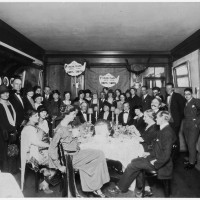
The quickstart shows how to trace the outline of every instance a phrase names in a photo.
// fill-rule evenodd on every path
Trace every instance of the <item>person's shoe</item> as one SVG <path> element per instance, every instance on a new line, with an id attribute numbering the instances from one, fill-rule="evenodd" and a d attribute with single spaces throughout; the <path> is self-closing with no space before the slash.
<path id="1" fill-rule="evenodd" d="M 184 168 L 186 170 L 190 170 L 194 168 L 195 166 L 195 164 L 188 163 Z"/>
<path id="2" fill-rule="evenodd" d="M 149 190 L 145 190 L 144 197 L 151 197 L 153 194 L 151 189 Z"/>
<path id="3" fill-rule="evenodd" d="M 101 193 L 95 190 L 94 192 L 93 190 L 93 195 L 96 197 L 102 198 L 106 198 L 107 196 L 101 192 Z"/>
<path id="4" fill-rule="evenodd" d="M 138 198 L 142 198 L 142 191 L 140 190 L 135 192 L 135 197 Z"/>

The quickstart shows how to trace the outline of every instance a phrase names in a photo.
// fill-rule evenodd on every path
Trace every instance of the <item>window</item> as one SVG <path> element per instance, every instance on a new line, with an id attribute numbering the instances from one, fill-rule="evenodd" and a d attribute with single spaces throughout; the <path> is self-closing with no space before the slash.
<path id="1" fill-rule="evenodd" d="M 190 78 L 189 67 L 189 63 L 187 62 L 185 62 L 177 66 L 173 67 L 173 71 L 174 83 L 175 87 L 190 87 Z"/>
<path id="2" fill-rule="evenodd" d="M 159 67 L 150 67 L 142 74 L 143 78 L 143 84 L 149 87 L 149 88 L 156 87 L 154 86 L 161 87 L 159 88 L 165 87 L 165 67 L 157 66 Z"/>

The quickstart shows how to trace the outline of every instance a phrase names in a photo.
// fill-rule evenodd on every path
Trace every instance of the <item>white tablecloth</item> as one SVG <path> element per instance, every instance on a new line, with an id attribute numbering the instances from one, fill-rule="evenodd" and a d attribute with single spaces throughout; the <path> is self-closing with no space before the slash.
<path id="1" fill-rule="evenodd" d="M 135 158 L 140 157 L 143 155 L 144 151 L 143 147 L 136 138 L 109 138 L 109 139 L 105 141 L 97 140 L 92 140 L 92 139 L 89 141 L 80 145 L 81 149 L 96 149 L 100 150 L 104 152 L 106 158 L 119 161 L 121 162 L 124 168 L 126 168 L 129 163 Z M 134 181 L 129 189 L 133 191 L 135 188 L 135 181 Z"/>
<path id="2" fill-rule="evenodd" d="M 22 192 L 21 192 L 20 188 L 13 175 L 9 173 L 1 173 L 0 171 L 0 198 L 22 198 L 24 197 Z"/>
<path id="3" fill-rule="evenodd" d="M 81 149 L 95 149 L 102 150 L 104 153 L 106 158 L 119 161 L 121 162 L 124 168 L 126 168 L 129 163 L 130 163 L 132 159 L 142 156 L 144 152 L 143 146 L 139 143 L 139 141 L 134 138 L 130 139 L 131 138 L 109 138 L 108 141 L 102 141 L 104 142 L 98 141 L 94 141 L 92 140 L 86 143 L 84 143 L 80 145 Z"/>

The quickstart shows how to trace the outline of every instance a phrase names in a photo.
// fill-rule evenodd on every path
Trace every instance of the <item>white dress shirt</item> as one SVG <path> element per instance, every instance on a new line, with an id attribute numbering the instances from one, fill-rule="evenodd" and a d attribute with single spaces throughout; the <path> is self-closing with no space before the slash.
<path id="1" fill-rule="evenodd" d="M 87 122 L 87 114 L 85 113 L 82 112 L 84 111 L 81 111 L 86 122 Z"/>
<path id="2" fill-rule="evenodd" d="M 109 113 L 110 112 L 104 112 L 103 119 L 107 120 Z"/>
<path id="3" fill-rule="evenodd" d="M 124 123 L 127 123 L 129 112 L 130 111 L 126 111 L 123 113 L 123 117 Z"/>
<path id="4" fill-rule="evenodd" d="M 15 94 L 20 101 L 23 107 L 24 107 L 24 106 L 21 96 L 19 94 L 15 93 Z"/>

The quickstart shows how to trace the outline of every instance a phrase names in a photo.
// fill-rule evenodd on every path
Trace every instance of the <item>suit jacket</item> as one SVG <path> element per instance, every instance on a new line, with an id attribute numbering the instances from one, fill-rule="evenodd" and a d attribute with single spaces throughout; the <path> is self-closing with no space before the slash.
<path id="1" fill-rule="evenodd" d="M 107 100 L 104 99 L 104 102 L 100 99 L 102 98 L 99 98 L 99 110 L 100 112 L 102 108 L 103 110 L 103 103 Z"/>
<path id="2" fill-rule="evenodd" d="M 24 110 L 26 114 L 27 112 L 27 111 L 31 109 L 35 109 L 30 102 L 27 97 L 26 95 L 23 99 L 24 105 Z"/>
<path id="3" fill-rule="evenodd" d="M 151 109 L 151 102 L 153 98 L 152 99 L 152 95 L 151 97 L 148 93 L 145 99 L 144 99 L 142 95 L 142 104 L 143 112 L 144 112 L 149 109 Z"/>
<path id="4" fill-rule="evenodd" d="M 156 159 L 156 163 L 155 161 L 154 166 L 158 171 L 158 178 L 163 179 L 165 178 L 168 179 L 172 177 L 173 168 L 173 164 L 171 159 L 171 155 L 172 147 L 176 140 L 176 136 L 173 130 L 170 126 L 171 125 L 168 125 L 161 130 L 157 132 L 157 139 L 153 142 L 152 147 L 152 151 L 150 151 L 150 155 L 146 158 L 150 161 Z"/>
<path id="5" fill-rule="evenodd" d="M 86 122 L 86 121 L 81 111 L 79 111 L 76 117 L 77 119 L 75 120 L 79 120 L 81 124 Z M 93 114 L 91 116 L 91 121 L 93 125 L 95 122 L 95 118 Z M 85 114 L 87 115 L 87 122 L 89 122 L 89 114 Z"/>
<path id="6" fill-rule="evenodd" d="M 133 98 L 131 97 L 127 100 L 130 104 L 130 108 L 134 116 L 135 116 L 134 107 L 137 106 L 141 106 L 142 104 L 142 99 L 137 95 L 136 94 Z"/>
<path id="7" fill-rule="evenodd" d="M 185 120 L 192 120 L 198 127 L 199 129 L 200 127 L 200 99 L 197 99 L 193 98 L 187 103 L 186 104 L 184 110 L 184 114 Z"/>
<path id="8" fill-rule="evenodd" d="M 132 113 L 129 111 L 127 122 L 126 124 L 124 121 L 123 116 L 124 112 L 122 112 L 119 114 L 119 118 L 118 118 L 120 125 L 121 123 L 123 127 L 124 126 L 129 125 L 129 126 L 134 124 L 134 121 Z"/>
<path id="9" fill-rule="evenodd" d="M 183 119 L 184 115 L 184 109 L 186 100 L 185 99 L 181 94 L 174 92 L 173 93 L 171 99 L 170 105 L 170 109 L 169 107 L 168 110 L 170 113 L 173 120 L 173 126 L 176 127 L 180 127 L 182 119 Z M 167 103 L 167 98 L 166 101 Z"/>
<path id="10" fill-rule="evenodd" d="M 113 112 L 109 111 L 109 114 L 106 120 L 111 121 L 112 121 L 112 113 Z M 101 111 L 99 114 L 99 119 L 103 119 L 104 113 L 104 111 Z"/>
<path id="11" fill-rule="evenodd" d="M 10 100 L 10 102 L 13 106 L 15 110 L 16 114 L 16 125 L 17 129 L 19 128 L 21 124 L 24 119 L 25 112 L 24 107 L 19 99 L 16 95 L 14 90 L 13 89 L 10 93 L 9 102 Z M 21 98 L 24 105 L 23 99 L 22 96 Z"/>
<path id="12" fill-rule="evenodd" d="M 137 128 L 140 133 L 143 133 L 145 129 L 146 125 L 146 123 L 144 121 L 143 116 L 138 119 L 134 119 L 134 124 L 136 128 Z"/>
<path id="13" fill-rule="evenodd" d="M 154 141 L 157 137 L 157 131 L 159 130 L 159 126 L 155 124 L 153 124 L 153 125 L 148 128 L 148 129 L 141 133 L 141 137 L 143 138 L 144 142 L 142 142 L 143 147 L 145 152 L 147 152 L 151 150 L 152 149 L 152 145 Z"/>
<path id="14" fill-rule="evenodd" d="M 50 103 L 53 99 L 52 95 L 50 94 L 48 99 L 45 98 L 45 94 L 43 94 L 43 100 L 42 104 L 48 109 L 49 109 Z"/>

